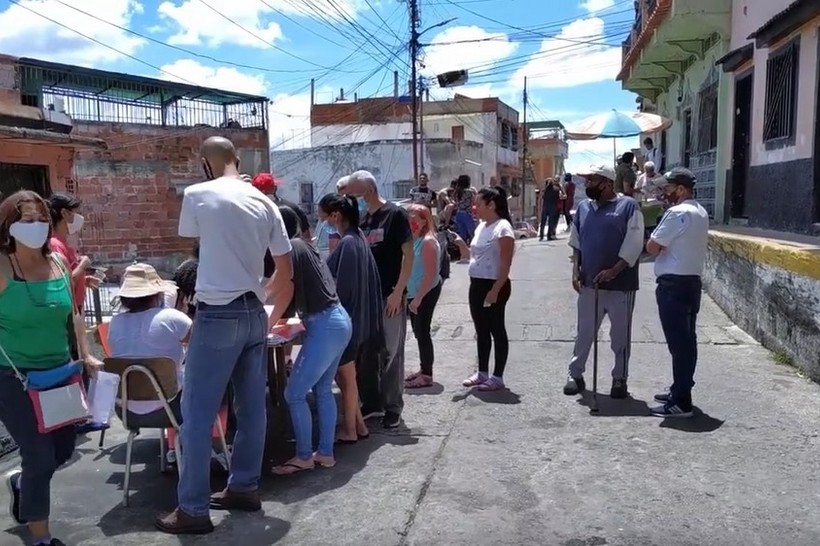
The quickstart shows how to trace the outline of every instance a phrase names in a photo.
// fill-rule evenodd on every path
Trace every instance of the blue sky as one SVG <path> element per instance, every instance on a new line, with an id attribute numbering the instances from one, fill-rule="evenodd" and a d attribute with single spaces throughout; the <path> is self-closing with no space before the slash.
<path id="1" fill-rule="evenodd" d="M 392 94 L 393 71 L 400 71 L 400 82 L 409 80 L 407 3 L 389 0 L 0 0 L 0 53 L 32 57 L 264 95 L 271 98 L 271 144 L 275 147 L 298 147 L 308 145 L 309 80 L 316 77 L 316 102 L 332 102 L 344 87 L 348 98 Z M 440 72 L 462 68 L 470 72 L 470 84 L 457 91 L 473 97 L 498 96 L 521 111 L 524 75 L 528 77 L 530 105 L 528 120 L 561 119 L 565 124 L 611 108 L 634 111 L 634 96 L 621 90 L 615 79 L 621 61 L 620 44 L 633 21 L 633 0 L 420 0 L 424 47 L 421 74 L 429 78 Z M 612 160 L 611 140 L 570 144 L 569 168 Z M 431 96 L 441 98 L 453 93 L 431 84 Z M 618 147 L 625 149 L 637 143 L 623 140 Z"/>

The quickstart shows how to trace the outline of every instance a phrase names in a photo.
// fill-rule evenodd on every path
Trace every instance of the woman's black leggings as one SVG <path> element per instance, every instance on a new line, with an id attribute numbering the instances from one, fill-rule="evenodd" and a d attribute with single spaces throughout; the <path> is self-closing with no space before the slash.
<path id="1" fill-rule="evenodd" d="M 496 281 L 489 279 L 471 278 L 469 292 L 469 304 L 471 316 L 475 327 L 478 358 L 478 371 L 484 373 L 488 373 L 490 353 L 494 343 L 495 350 L 495 364 L 493 375 L 502 379 L 509 352 L 509 343 L 505 323 L 505 309 L 511 293 L 511 284 L 509 280 L 501 287 L 496 303 L 488 307 L 484 306 L 485 298 Z"/>
<path id="2" fill-rule="evenodd" d="M 420 360 L 420 368 L 423 375 L 433 376 L 434 352 L 434 346 L 431 333 L 432 320 L 436 305 L 440 297 L 442 284 L 440 283 L 423 296 L 416 314 L 409 313 L 412 328 L 418 344 Z"/>

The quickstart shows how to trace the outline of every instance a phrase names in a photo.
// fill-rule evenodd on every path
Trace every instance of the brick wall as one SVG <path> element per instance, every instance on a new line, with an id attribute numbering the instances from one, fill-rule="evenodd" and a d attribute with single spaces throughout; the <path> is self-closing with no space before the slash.
<path id="1" fill-rule="evenodd" d="M 72 134 L 101 138 L 108 143 L 108 151 L 78 151 L 74 163 L 74 177 L 77 195 L 84 201 L 83 213 L 87 218 L 80 243 L 82 251 L 91 256 L 94 262 L 111 266 L 113 275 L 135 260 L 151 263 L 166 273 L 172 271 L 191 249 L 193 242 L 176 236 L 182 192 L 187 185 L 202 181 L 203 173 L 198 153 L 201 143 L 210 136 L 221 135 L 231 139 L 239 150 L 243 172 L 253 173 L 269 169 L 268 132 L 261 129 L 219 129 L 207 127 L 187 129 L 121 124 L 76 122 Z"/>

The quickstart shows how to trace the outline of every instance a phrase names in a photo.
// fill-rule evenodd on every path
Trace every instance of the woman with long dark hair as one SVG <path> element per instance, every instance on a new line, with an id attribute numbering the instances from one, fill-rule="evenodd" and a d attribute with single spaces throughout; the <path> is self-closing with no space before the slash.
<path id="1" fill-rule="evenodd" d="M 76 433 L 72 425 L 63 426 L 49 432 L 40 432 L 34 405 L 26 390 L 26 381 L 39 372 L 76 373 L 71 365 L 70 342 L 75 339 L 81 363 L 92 376 L 103 364 L 90 354 L 83 322 L 72 296 L 72 278 L 66 261 L 50 249 L 49 239 L 53 234 L 50 209 L 42 197 L 32 191 L 18 191 L 0 203 L 0 349 L 0 420 L 19 448 L 22 463 L 21 470 L 12 470 L 6 477 L 10 495 L 10 511 L 15 523 L 28 526 L 32 544 L 46 546 L 64 546 L 62 542 L 50 536 L 49 524 L 52 477 L 55 471 L 70 459 L 75 447 Z"/>
<path id="2" fill-rule="evenodd" d="M 478 371 L 462 383 L 466 387 L 477 387 L 481 390 L 493 391 L 505 388 L 503 377 L 509 351 L 509 345 L 505 322 L 505 309 L 511 293 L 511 285 L 509 277 L 514 249 L 515 237 L 511 222 L 506 192 L 501 186 L 481 188 L 475 200 L 477 216 L 480 220 L 470 247 L 471 257 L 468 272 L 470 277 L 469 298 L 470 313 L 475 327 L 478 358 Z M 493 373 L 489 376 L 489 357 L 494 344 L 495 362 Z"/>
<path id="3" fill-rule="evenodd" d="M 341 303 L 351 317 L 352 327 L 352 336 L 342 356 L 336 377 L 336 381 L 342 393 L 343 415 L 344 420 L 336 441 L 340 443 L 352 443 L 370 436 L 361 411 L 356 373 L 356 367 L 364 346 L 368 344 L 384 345 L 383 304 L 378 268 L 369 246 L 360 229 L 358 204 L 355 198 L 336 194 L 328 194 L 319 201 L 319 208 L 326 220 L 342 237 L 328 259 L 328 265 L 335 280 L 337 293 Z"/>
<path id="4" fill-rule="evenodd" d="M 444 250 L 438 242 L 433 218 L 429 208 L 423 205 L 413 204 L 408 209 L 410 224 L 414 239 L 414 257 L 413 266 L 407 288 L 408 296 L 408 308 L 411 325 L 419 347 L 420 367 L 419 371 L 407 376 L 405 380 L 405 388 L 421 388 L 433 386 L 434 347 L 431 335 L 432 318 L 441 293 L 442 282 L 441 269 L 441 254 Z"/>

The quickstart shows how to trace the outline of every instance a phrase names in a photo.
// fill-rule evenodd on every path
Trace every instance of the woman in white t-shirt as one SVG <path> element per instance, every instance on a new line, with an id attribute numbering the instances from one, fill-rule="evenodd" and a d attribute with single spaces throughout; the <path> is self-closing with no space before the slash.
<path id="1" fill-rule="evenodd" d="M 503 377 L 509 351 L 509 345 L 505 322 L 505 309 L 511 293 L 511 285 L 509 277 L 515 241 L 508 205 L 506 192 L 501 186 L 481 188 L 475 199 L 476 214 L 480 222 L 476 229 L 470 249 L 470 262 L 468 271 L 470 277 L 469 300 L 470 313 L 475 326 L 478 358 L 478 371 L 462 383 L 465 387 L 476 387 L 485 391 L 493 391 L 505 388 Z M 495 358 L 493 374 L 489 376 L 489 357 L 494 344 Z"/>

